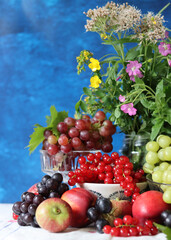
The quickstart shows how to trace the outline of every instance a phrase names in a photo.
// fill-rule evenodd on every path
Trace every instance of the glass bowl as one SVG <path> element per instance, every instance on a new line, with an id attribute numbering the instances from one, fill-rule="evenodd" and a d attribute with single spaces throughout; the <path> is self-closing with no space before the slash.
<path id="1" fill-rule="evenodd" d="M 67 154 L 64 153 L 60 151 L 55 155 L 51 155 L 46 151 L 48 150 L 40 150 L 41 169 L 43 173 L 50 175 L 51 177 L 54 173 L 58 172 L 62 174 L 63 176 L 63 181 L 66 182 L 69 180 L 68 174 L 70 171 L 74 171 L 78 166 L 78 158 L 81 156 L 86 156 L 90 153 L 94 153 L 99 152 L 99 150 L 95 150 L 79 151 L 72 151 Z"/>
<path id="2" fill-rule="evenodd" d="M 122 200 L 128 200 L 131 198 L 124 195 L 124 191 L 121 187 L 120 184 L 113 184 L 95 183 L 83 183 L 81 184 L 77 184 L 77 186 L 85 189 L 96 195 L 97 197 L 101 197 L 102 196 L 107 198 L 114 199 L 118 198 Z M 136 184 L 140 189 L 141 192 L 145 190 L 147 186 L 147 182 L 141 182 Z"/>
<path id="3" fill-rule="evenodd" d="M 158 191 L 163 192 L 169 187 L 171 187 L 171 184 L 162 183 L 154 182 L 152 179 L 151 174 L 147 174 L 146 178 L 147 180 L 148 185 L 150 189 L 150 190 L 154 190 Z"/>

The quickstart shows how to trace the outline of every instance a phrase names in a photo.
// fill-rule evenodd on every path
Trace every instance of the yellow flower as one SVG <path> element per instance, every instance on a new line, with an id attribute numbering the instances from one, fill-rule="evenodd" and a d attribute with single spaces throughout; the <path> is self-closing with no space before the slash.
<path id="1" fill-rule="evenodd" d="M 108 36 L 104 33 L 100 35 L 102 39 L 106 39 L 107 37 Z"/>
<path id="2" fill-rule="evenodd" d="M 90 79 L 91 85 L 89 85 L 93 88 L 98 88 L 101 82 L 100 78 L 96 75 L 90 78 L 92 79 Z"/>
<path id="3" fill-rule="evenodd" d="M 88 66 L 94 73 L 96 70 L 100 70 L 101 69 L 100 64 L 98 60 L 93 58 L 90 58 L 90 62 L 91 62 Z"/>
<path id="4" fill-rule="evenodd" d="M 85 60 L 88 60 L 89 52 L 85 50 L 83 52 Z"/>
<path id="5" fill-rule="evenodd" d="M 153 23 L 154 24 L 156 24 L 156 21 L 154 17 L 152 17 L 151 20 Z"/>
<path id="6" fill-rule="evenodd" d="M 89 96 L 88 96 L 83 99 L 85 100 L 83 101 L 88 102 L 89 98 Z"/>

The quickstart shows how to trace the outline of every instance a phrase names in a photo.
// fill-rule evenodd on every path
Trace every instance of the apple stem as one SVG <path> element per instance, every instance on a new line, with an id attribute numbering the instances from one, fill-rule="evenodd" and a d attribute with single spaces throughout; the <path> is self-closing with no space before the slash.
<path id="1" fill-rule="evenodd" d="M 57 215 L 61 213 L 60 209 L 56 207 L 55 207 L 53 208 L 52 209 L 53 213 Z"/>

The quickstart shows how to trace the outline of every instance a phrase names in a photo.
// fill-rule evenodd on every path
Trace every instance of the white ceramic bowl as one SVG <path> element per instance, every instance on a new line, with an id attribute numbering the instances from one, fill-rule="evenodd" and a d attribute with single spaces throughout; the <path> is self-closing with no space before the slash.
<path id="1" fill-rule="evenodd" d="M 112 199 L 117 199 L 115 198 L 124 199 L 129 199 L 124 195 L 124 191 L 121 187 L 120 184 L 109 184 L 91 183 L 84 183 L 82 184 L 77 184 L 77 186 L 85 189 L 92 192 L 94 194 L 99 197 L 101 196 Z M 137 185 L 140 189 L 140 191 L 143 191 L 147 186 L 147 182 L 140 182 L 142 183 L 137 183 Z"/>

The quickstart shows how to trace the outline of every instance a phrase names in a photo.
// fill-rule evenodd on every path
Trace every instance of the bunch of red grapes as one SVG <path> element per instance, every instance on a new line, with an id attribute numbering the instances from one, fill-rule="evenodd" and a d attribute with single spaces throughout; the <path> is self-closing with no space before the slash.
<path id="1" fill-rule="evenodd" d="M 92 119 L 88 115 L 84 115 L 82 119 L 76 119 L 69 117 L 65 118 L 63 122 L 61 122 L 57 125 L 57 129 L 60 134 L 59 138 L 57 138 L 50 129 L 46 129 L 44 133 L 45 139 L 43 142 L 43 150 L 47 150 L 50 155 L 55 155 L 60 151 L 67 154 L 72 151 L 91 150 L 89 149 L 101 150 L 104 152 L 111 152 L 113 148 L 112 143 L 112 135 L 116 132 L 116 128 L 110 120 L 105 120 L 107 115 L 102 111 L 98 111 Z"/>
<path id="2" fill-rule="evenodd" d="M 86 182 L 93 183 L 118 184 L 124 189 L 124 196 L 128 197 L 132 196 L 132 202 L 134 202 L 136 198 L 139 194 L 140 190 L 137 186 L 136 183 L 145 181 L 144 173 L 145 172 L 141 169 L 134 171 L 133 168 L 133 163 L 130 162 L 129 158 L 125 156 L 121 156 L 116 152 L 111 153 L 110 157 L 106 152 L 103 156 L 101 152 L 96 152 L 95 154 L 91 153 L 88 154 L 87 157 L 81 156 L 78 160 L 80 167 L 73 171 L 69 172 L 68 176 L 69 176 L 68 184 L 73 187 L 77 183 L 82 183 Z"/>

